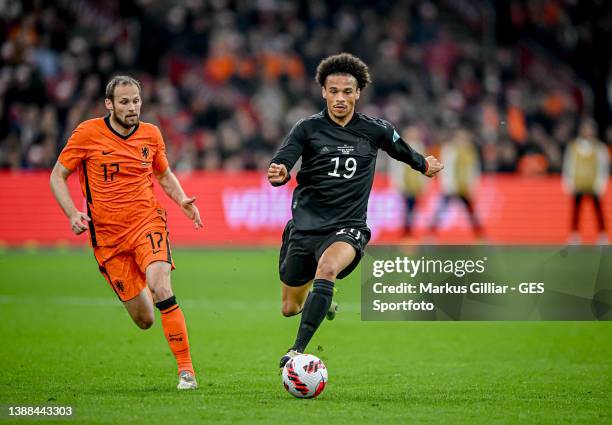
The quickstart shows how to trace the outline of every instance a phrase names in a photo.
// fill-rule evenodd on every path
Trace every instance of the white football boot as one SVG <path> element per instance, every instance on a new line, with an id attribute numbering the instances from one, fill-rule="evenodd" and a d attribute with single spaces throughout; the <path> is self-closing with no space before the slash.
<path id="1" fill-rule="evenodd" d="M 190 372 L 185 370 L 180 372 L 179 377 L 179 381 L 177 387 L 178 390 L 193 390 L 199 388 L 195 376 Z"/>

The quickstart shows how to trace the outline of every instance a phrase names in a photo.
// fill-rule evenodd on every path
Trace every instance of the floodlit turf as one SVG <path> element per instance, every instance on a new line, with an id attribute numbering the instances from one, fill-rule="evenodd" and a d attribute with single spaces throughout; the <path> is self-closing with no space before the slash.
<path id="1" fill-rule="evenodd" d="M 201 388 L 195 392 L 178 393 L 176 389 L 175 365 L 157 322 L 151 330 L 141 332 L 131 321 L 96 268 L 92 254 L 87 251 L 4 252 L 0 254 L 0 334 L 3 338 L 0 353 L 0 405 L 45 405 L 73 405 L 76 417 L 66 423 L 141 423 L 145 424 L 200 423 L 255 424 L 298 423 L 355 424 L 359 423 L 492 424 L 566 424 L 612 423 L 612 323 L 377 323 L 359 321 L 359 272 L 340 282 L 337 298 L 342 309 L 335 321 L 324 323 L 309 349 L 324 360 L 329 370 L 329 385 L 317 400 L 297 400 L 283 390 L 277 368 L 278 359 L 291 344 L 299 318 L 284 319 L 280 314 L 276 251 L 174 250 L 177 269 L 173 275 L 174 290 L 187 318 L 194 361 Z"/>

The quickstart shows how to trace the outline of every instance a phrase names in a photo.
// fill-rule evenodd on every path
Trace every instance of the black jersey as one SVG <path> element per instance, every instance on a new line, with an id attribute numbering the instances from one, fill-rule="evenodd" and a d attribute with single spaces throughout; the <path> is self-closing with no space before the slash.
<path id="1" fill-rule="evenodd" d="M 350 122 L 344 128 L 336 123 L 328 116 L 327 111 L 323 110 L 319 113 L 303 119 L 296 123 L 286 138 L 271 162 L 285 165 L 289 172 L 301 155 L 303 164 L 297 175 L 298 185 L 293 193 L 292 208 L 293 219 L 297 229 L 305 231 L 323 231 L 335 228 L 365 226 L 366 222 L 368 199 L 373 183 L 378 149 L 386 151 L 391 157 L 406 163 L 423 174 L 426 170 L 426 159 L 410 147 L 387 121 L 355 112 Z"/>

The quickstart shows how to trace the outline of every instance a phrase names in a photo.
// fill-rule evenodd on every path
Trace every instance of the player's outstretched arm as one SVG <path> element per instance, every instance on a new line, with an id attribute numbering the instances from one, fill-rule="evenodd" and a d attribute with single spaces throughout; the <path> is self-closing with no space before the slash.
<path id="1" fill-rule="evenodd" d="M 90 221 L 90 217 L 83 212 L 77 210 L 71 197 L 69 191 L 66 181 L 72 172 L 57 161 L 52 171 L 50 178 L 50 184 L 53 195 L 65 214 L 69 219 L 72 232 L 78 235 L 89 229 L 86 223 Z"/>
<path id="2" fill-rule="evenodd" d="M 429 156 L 425 158 L 425 159 L 427 163 L 427 169 L 425 173 L 426 177 L 431 177 L 433 176 L 444 168 L 444 166 L 436 157 L 432 156 Z"/>
<path id="3" fill-rule="evenodd" d="M 278 164 L 272 163 L 269 168 L 267 172 L 267 176 L 269 181 L 273 186 L 277 186 L 285 184 L 289 179 L 289 174 L 285 165 L 283 164 Z"/>
<path id="4" fill-rule="evenodd" d="M 198 207 L 195 205 L 196 197 L 187 197 L 182 188 L 177 178 L 171 170 L 167 167 L 166 171 L 155 176 L 166 194 L 179 205 L 186 216 L 193 221 L 195 229 L 203 227 Z"/>

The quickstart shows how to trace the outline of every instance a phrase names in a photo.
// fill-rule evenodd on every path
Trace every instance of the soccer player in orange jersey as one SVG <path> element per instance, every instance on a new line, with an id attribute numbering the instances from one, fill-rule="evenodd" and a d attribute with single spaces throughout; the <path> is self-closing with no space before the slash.
<path id="1" fill-rule="evenodd" d="M 177 361 L 179 377 L 178 389 L 196 389 L 197 384 L 191 358 L 185 319 L 172 291 L 170 273 L 174 269 L 166 225 L 166 211 L 154 196 L 152 178 L 153 174 L 167 195 L 178 204 L 197 229 L 203 227 L 194 197 L 187 197 L 176 177 L 169 168 L 163 139 L 159 129 L 154 125 L 139 121 L 141 105 L 140 82 L 128 76 L 116 76 L 106 86 L 105 105 L 109 112 L 108 116 L 83 122 L 76 128 L 62 151 L 50 177 L 51 189 L 57 201 L 68 218 L 73 232 L 78 235 L 88 230 L 95 257 L 100 271 L 118 296 L 136 325 L 143 329 L 149 329 L 154 321 L 153 302 L 160 311 L 163 330 L 168 343 Z M 79 211 L 70 196 L 65 180 L 77 169 L 83 194 L 87 202 L 87 212 Z"/>

